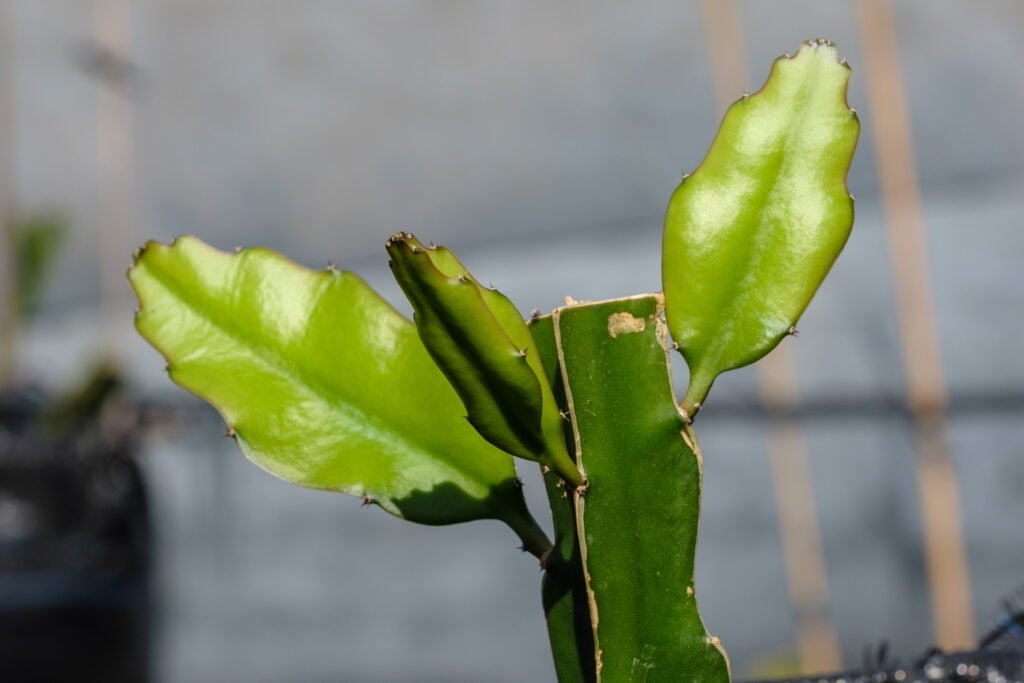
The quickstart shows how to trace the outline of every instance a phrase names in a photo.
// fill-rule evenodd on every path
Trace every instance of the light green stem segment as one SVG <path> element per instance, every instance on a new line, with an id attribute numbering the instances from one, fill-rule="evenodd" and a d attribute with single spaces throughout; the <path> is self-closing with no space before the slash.
<path id="1" fill-rule="evenodd" d="M 412 326 L 354 274 L 334 270 L 310 271 L 267 249 L 247 249 L 234 254 L 221 252 L 192 237 L 184 237 L 167 246 L 152 242 L 138 252 L 128 276 L 141 304 L 136 320 L 138 330 L 167 360 L 170 378 L 217 407 L 243 452 L 258 466 L 294 484 L 357 495 L 404 519 L 427 524 L 448 524 L 491 517 L 507 522 L 522 539 L 525 548 L 542 557 L 551 547 L 528 511 L 517 482 L 512 458 L 480 437 L 465 420 L 461 401 L 431 360 Z"/>
<path id="2" fill-rule="evenodd" d="M 576 461 L 588 479 L 587 489 L 575 492 L 577 532 L 594 641 L 596 680 L 610 683 L 672 681 L 728 682 L 730 676 L 728 661 L 717 640 L 707 634 L 698 612 L 693 584 L 694 558 L 698 527 L 702 465 L 695 436 L 676 407 L 671 384 L 659 296 L 646 296 L 565 307 L 553 313 L 555 337 L 577 449 Z"/>
<path id="3" fill-rule="evenodd" d="M 414 308 L 416 326 L 423 344 L 463 401 L 469 422 L 486 439 L 508 453 L 543 464 L 574 485 L 583 483 L 563 440 L 563 422 L 526 323 L 512 302 L 497 290 L 481 285 L 446 247 L 424 246 L 410 233 L 397 233 L 388 240 L 387 247 L 393 274 Z"/>
<path id="4" fill-rule="evenodd" d="M 670 200 L 664 226 L 663 274 L 668 326 L 691 371 L 690 382 L 682 407 L 691 418 L 699 409 L 718 374 L 754 362 L 774 348 L 794 327 L 850 235 L 853 219 L 853 199 L 846 189 L 846 178 L 859 134 L 859 122 L 845 100 L 850 71 L 830 42 L 818 39 L 804 44 L 796 56 L 777 59 L 762 90 L 731 105 L 712 146 L 699 168 L 682 182 Z"/>

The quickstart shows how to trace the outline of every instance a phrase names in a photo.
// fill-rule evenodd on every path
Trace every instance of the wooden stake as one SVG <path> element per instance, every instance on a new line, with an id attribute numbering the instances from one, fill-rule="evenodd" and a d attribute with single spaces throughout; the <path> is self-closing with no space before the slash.
<path id="1" fill-rule="evenodd" d="M 18 284 L 15 248 L 16 213 L 15 198 L 16 176 L 14 122 L 15 111 L 13 49 L 14 32 L 11 28 L 11 10 L 8 0 L 0 0 L 0 390 L 13 383 L 16 364 L 17 341 L 20 325 L 20 312 L 18 308 Z"/>
<path id="2" fill-rule="evenodd" d="M 936 642 L 943 650 L 974 647 L 973 611 L 967 558 L 962 530 L 959 491 L 945 420 L 948 396 L 944 378 L 928 268 L 927 249 L 910 124 L 892 10 L 887 0 L 860 0 L 858 8 L 875 152 L 890 250 L 890 264 L 894 281 L 909 408 L 914 418 L 917 450 L 916 464 L 926 562 Z"/>
<path id="3" fill-rule="evenodd" d="M 106 353 L 114 363 L 124 355 L 124 343 L 130 332 L 123 324 L 132 306 L 124 273 L 134 241 L 134 111 L 131 89 L 99 73 L 97 98 L 98 110 L 97 149 L 100 176 L 98 203 L 99 234 L 96 253 L 100 276 L 101 316 L 104 328 Z M 131 0 L 97 0 L 94 15 L 96 49 L 112 58 L 130 64 L 131 44 Z"/>

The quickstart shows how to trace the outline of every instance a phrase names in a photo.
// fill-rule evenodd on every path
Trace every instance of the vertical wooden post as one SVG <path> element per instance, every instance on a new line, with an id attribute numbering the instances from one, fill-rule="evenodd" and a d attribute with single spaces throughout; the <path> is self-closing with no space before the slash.
<path id="1" fill-rule="evenodd" d="M 772 417 L 768 444 L 789 598 L 794 611 L 797 650 L 801 668 L 809 673 L 841 669 L 841 657 L 837 634 L 829 611 L 827 576 L 808 461 L 808 451 L 803 432 L 793 415 L 798 402 L 798 385 L 791 349 L 784 342 L 757 365 L 761 398 Z M 742 28 L 735 0 L 702 0 L 702 8 L 709 48 L 715 94 L 719 110 L 723 112 L 749 86 Z"/>
<path id="2" fill-rule="evenodd" d="M 843 667 L 838 637 L 829 608 L 829 593 L 826 568 L 809 461 L 809 451 L 803 431 L 793 415 L 798 403 L 799 397 L 793 354 L 789 346 L 784 342 L 759 363 L 758 376 L 762 400 L 772 418 L 768 444 L 789 596 L 794 610 L 798 653 L 802 669 L 808 672 L 836 671 Z"/>
<path id="3" fill-rule="evenodd" d="M 97 104 L 98 108 L 97 145 L 99 173 L 97 261 L 100 273 L 100 301 L 106 351 L 111 361 L 117 362 L 123 354 L 128 331 L 120 326 L 131 307 L 128 288 L 124 275 L 134 241 L 134 109 L 129 84 L 99 75 L 98 81 Z M 95 0 L 94 26 L 96 49 L 114 59 L 128 63 L 131 52 L 131 0 Z"/>
<path id="4" fill-rule="evenodd" d="M 910 125 L 891 6 L 886 0 L 860 0 L 858 7 L 876 158 L 888 237 L 906 379 L 907 400 L 914 420 L 917 451 L 916 464 L 926 565 L 930 588 L 932 613 L 937 645 L 945 649 L 968 648 L 974 645 L 973 615 L 968 563 L 962 531 L 959 491 L 945 420 L 948 398 L 944 379 L 928 269 L 927 250 Z"/>
<path id="5" fill-rule="evenodd" d="M 19 324 L 17 269 L 15 249 L 16 209 L 15 204 L 16 188 L 15 138 L 13 134 L 15 113 L 13 47 L 14 32 L 11 26 L 12 18 L 9 0 L 0 0 L 0 389 L 13 380 Z"/>

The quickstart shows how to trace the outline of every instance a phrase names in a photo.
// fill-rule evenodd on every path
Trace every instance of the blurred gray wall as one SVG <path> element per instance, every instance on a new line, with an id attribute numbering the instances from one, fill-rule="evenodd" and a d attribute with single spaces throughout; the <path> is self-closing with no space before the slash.
<path id="1" fill-rule="evenodd" d="M 66 210 L 74 228 L 43 317 L 29 329 L 22 355 L 24 374 L 55 384 L 98 350 L 98 262 L 125 268 L 134 244 L 192 232 L 222 248 L 263 243 L 314 267 L 333 262 L 359 271 L 395 303 L 401 301 L 384 268 L 383 239 L 399 228 L 456 248 L 477 275 L 507 291 L 523 310 L 552 308 L 565 294 L 593 299 L 658 289 L 660 216 L 679 175 L 696 167 L 718 126 L 702 21 L 696 2 L 570 3 L 153 0 L 133 4 L 134 217 L 126 243 L 98 243 L 98 194 L 103 186 L 97 140 L 97 94 L 105 85 L 90 65 L 94 4 L 77 0 L 13 0 L 18 194 L 22 207 Z M 146 456 L 159 518 L 162 646 L 158 657 L 161 680 L 541 681 L 553 679 L 539 607 L 537 570 L 496 524 L 454 529 L 412 529 L 344 498 L 293 490 L 250 466 L 222 443 L 212 418 L 188 438 L 160 436 Z M 1024 78 L 1024 6 L 1012 0 L 980 3 L 912 1 L 895 6 L 916 147 L 946 375 L 953 392 L 1024 392 L 1024 293 L 1017 266 L 1024 254 Z M 849 664 L 857 664 L 861 646 L 887 638 L 907 656 L 930 641 L 909 433 L 900 419 L 817 420 L 807 424 L 835 618 Z M 876 178 L 855 11 L 849 2 L 741 2 L 752 90 L 760 85 L 773 58 L 816 35 L 834 39 L 855 69 L 849 100 L 862 113 L 863 139 L 849 177 L 859 216 L 850 244 L 803 321 L 795 352 L 804 396 L 900 395 L 902 371 Z M 705 412 L 706 490 L 697 587 L 710 629 L 722 636 L 739 674 L 792 650 L 792 616 L 787 598 L 761 421 L 713 418 L 714 403 L 755 402 L 755 378 L 748 368 L 722 378 Z M 999 598 L 1024 580 L 1024 424 L 1019 413 L 996 410 L 952 419 L 978 621 L 990 623 Z M 174 401 L 191 400 L 163 379 L 156 354 L 135 341 L 128 360 L 141 389 Z M 114 333 L 134 340 L 127 309 Z"/>

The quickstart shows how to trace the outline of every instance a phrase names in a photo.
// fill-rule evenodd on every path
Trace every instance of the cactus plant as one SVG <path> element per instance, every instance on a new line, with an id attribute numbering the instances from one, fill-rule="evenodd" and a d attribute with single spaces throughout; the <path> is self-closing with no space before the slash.
<path id="1" fill-rule="evenodd" d="M 393 273 L 414 308 L 415 325 L 401 317 L 356 276 L 333 268 L 314 273 L 262 248 L 223 254 L 192 237 L 141 247 L 128 274 L 140 302 L 136 327 L 166 358 L 171 379 L 216 406 L 245 455 L 272 474 L 300 485 L 350 493 L 409 521 L 442 525 L 489 517 L 506 521 L 544 568 L 542 600 L 559 681 L 729 681 L 729 663 L 717 639 L 707 633 L 697 610 L 693 576 L 703 458 L 692 422 L 718 374 L 762 358 L 791 331 L 845 242 L 854 219 L 845 181 L 860 127 L 845 98 L 850 71 L 830 42 L 816 39 L 776 61 L 764 88 L 732 105 L 704 162 L 672 195 L 664 225 L 663 292 L 594 303 L 571 303 L 527 321 L 501 293 L 482 285 L 447 248 L 422 245 L 409 233 L 396 233 L 386 243 Z M 525 506 L 512 457 L 540 464 L 549 498 L 555 536 L 552 544 Z M 681 404 L 674 397 L 668 358 L 677 348 L 690 367 L 690 383 Z"/>

